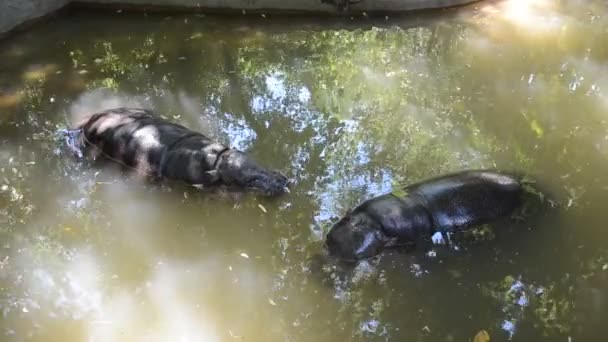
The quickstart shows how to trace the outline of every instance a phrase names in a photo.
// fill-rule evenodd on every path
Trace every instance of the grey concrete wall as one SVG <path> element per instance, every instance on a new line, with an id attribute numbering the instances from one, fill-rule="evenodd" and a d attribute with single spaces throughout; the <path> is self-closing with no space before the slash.
<path id="1" fill-rule="evenodd" d="M 65 6 L 70 0 L 0 0 L 0 34 L 8 31 L 18 26 L 49 14 Z"/>
<path id="2" fill-rule="evenodd" d="M 75 0 L 75 2 L 102 5 L 123 5 L 157 7 L 193 8 L 227 10 L 234 10 L 239 11 L 243 10 L 258 11 L 268 10 L 270 12 L 274 11 L 297 12 L 332 13 L 337 13 L 336 5 L 330 4 L 348 0 L 229 0 Z M 400 12 L 413 10 L 439 8 L 462 5 L 480 0 L 361 0 L 351 5 L 351 10 L 357 12 L 367 11 Z"/>
<path id="3" fill-rule="evenodd" d="M 246 10 L 250 11 L 281 12 L 303 12 L 323 14 L 338 13 L 337 7 L 331 3 L 341 2 L 345 0 L 201 0 L 0 0 L 0 36 L 18 26 L 54 12 L 71 2 L 90 6 L 129 7 L 179 9 L 194 9 L 236 11 Z M 402 12 L 411 10 L 430 9 L 455 6 L 475 2 L 480 0 L 361 0 L 350 7 L 352 12 Z"/>

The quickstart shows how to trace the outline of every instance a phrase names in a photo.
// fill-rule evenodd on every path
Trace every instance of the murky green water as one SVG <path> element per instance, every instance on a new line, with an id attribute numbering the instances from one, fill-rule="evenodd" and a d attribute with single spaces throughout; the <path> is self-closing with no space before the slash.
<path id="1" fill-rule="evenodd" d="M 375 22 L 360 20 L 327 23 L 275 18 L 226 18 L 209 16 L 67 13 L 0 43 L 0 339 L 10 341 L 469 341 L 483 329 L 496 341 L 602 341 L 608 312 L 608 179 L 608 7 L 601 1 L 511 1 L 486 3 L 437 15 Z M 322 226 L 361 200 L 405 184 L 447 172 L 479 167 L 524 171 L 559 205 L 530 219 L 495 228 L 494 234 L 463 240 L 450 248 L 426 246 L 411 252 L 389 253 L 341 276 L 317 273 L 310 259 L 321 250 Z M 146 106 L 253 154 L 266 165 L 280 169 L 295 181 L 290 195 L 274 200 L 232 195 L 210 195 L 179 187 L 145 185 L 107 169 L 91 168 L 61 153 L 53 132 L 85 113 L 123 105 Z"/>

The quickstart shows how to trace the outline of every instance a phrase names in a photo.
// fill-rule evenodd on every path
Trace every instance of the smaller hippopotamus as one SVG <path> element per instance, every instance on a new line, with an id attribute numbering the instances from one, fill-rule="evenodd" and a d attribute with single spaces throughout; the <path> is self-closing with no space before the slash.
<path id="1" fill-rule="evenodd" d="M 333 225 L 326 237 L 326 246 L 330 254 L 340 259 L 353 261 L 372 257 L 380 253 L 387 247 L 414 244 L 421 236 L 430 236 L 436 233 L 455 231 L 490 222 L 509 215 L 522 204 L 523 185 L 514 176 L 490 170 L 470 170 L 435 178 L 406 187 L 404 197 L 393 194 L 387 194 L 366 200 Z"/>
<path id="2" fill-rule="evenodd" d="M 69 140 L 77 140 L 79 147 L 86 153 L 116 162 L 140 174 L 155 178 L 177 180 L 188 184 L 209 186 L 214 185 L 222 185 L 244 189 L 253 189 L 267 196 L 274 196 L 286 192 L 288 180 L 281 173 L 264 168 L 243 152 L 213 141 L 200 133 L 159 117 L 149 110 L 133 108 L 117 108 L 93 114 L 77 125 L 76 129 L 68 132 Z"/>

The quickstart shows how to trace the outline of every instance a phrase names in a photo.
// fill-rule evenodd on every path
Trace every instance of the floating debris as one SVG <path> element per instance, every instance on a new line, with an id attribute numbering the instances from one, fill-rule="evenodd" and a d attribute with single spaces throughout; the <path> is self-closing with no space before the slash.
<path id="1" fill-rule="evenodd" d="M 240 256 L 244 258 L 249 259 L 249 256 L 245 253 L 240 253 Z"/>
<path id="2" fill-rule="evenodd" d="M 258 206 L 260 209 L 261 210 L 265 213 L 267 213 L 267 211 L 265 207 L 261 204 L 258 204 Z"/>
<path id="3" fill-rule="evenodd" d="M 436 232 L 436 233 L 432 235 L 431 239 L 433 244 L 439 244 L 443 245 L 446 244 L 446 240 L 444 238 L 442 233 L 440 232 Z"/>
<path id="4" fill-rule="evenodd" d="M 236 339 L 240 339 L 243 337 L 235 334 L 230 330 L 228 330 L 228 332 L 231 338 Z"/>
<path id="5" fill-rule="evenodd" d="M 379 321 L 375 319 L 371 319 L 362 323 L 360 327 L 360 330 L 368 333 L 375 333 L 377 332 L 379 327 L 380 327 L 380 323 Z"/>
<path id="6" fill-rule="evenodd" d="M 484 330 L 480 330 L 475 336 L 473 340 L 473 342 L 489 342 L 490 340 L 490 336 L 488 332 Z"/>
<path id="7" fill-rule="evenodd" d="M 273 299 L 269 298 L 268 297 L 268 301 L 272 306 L 276 306 L 277 305 L 275 301 Z"/>
<path id="8" fill-rule="evenodd" d="M 188 38 L 190 40 L 199 39 L 203 37 L 203 34 L 200 32 L 198 32 L 192 35 Z"/>

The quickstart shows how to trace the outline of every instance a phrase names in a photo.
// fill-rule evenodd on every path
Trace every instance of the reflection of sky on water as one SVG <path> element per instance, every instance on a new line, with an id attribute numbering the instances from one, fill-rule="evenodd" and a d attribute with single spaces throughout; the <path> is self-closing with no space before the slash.
<path id="1" fill-rule="evenodd" d="M 227 119 L 227 123 L 224 126 L 225 134 L 227 134 L 229 138 L 229 143 L 230 147 L 242 150 L 247 150 L 253 143 L 257 137 L 256 133 L 248 124 L 244 119 L 240 118 L 236 118 L 230 113 L 224 114 Z"/>
<path id="2" fill-rule="evenodd" d="M 347 205 L 354 205 L 354 203 L 348 204 L 341 203 L 339 208 L 337 206 L 344 197 L 346 191 L 365 192 L 362 194 L 363 199 L 390 192 L 393 185 L 393 177 L 389 170 L 380 170 L 380 182 L 370 179 L 371 175 L 364 173 L 362 167 L 370 162 L 369 150 L 363 141 L 356 142 L 355 154 L 352 156 L 352 160 L 347 167 L 360 171 L 347 176 L 343 175 L 342 169 L 343 165 L 335 164 L 328 164 L 326 172 L 328 181 L 323 186 L 316 189 L 316 195 L 320 204 L 319 212 L 315 217 L 315 221 L 325 221 L 333 217 L 340 216 L 344 210 L 348 209 Z M 357 120 L 346 119 L 342 121 L 344 128 L 344 134 L 351 134 L 360 128 Z M 325 149 L 321 155 L 325 156 Z M 341 178 L 334 176 L 340 174 Z"/>
<path id="3" fill-rule="evenodd" d="M 536 300 L 539 307 L 539 299 L 545 292 L 545 287 L 533 284 L 527 284 L 523 281 L 519 279 L 514 279 L 510 284 L 506 284 L 504 290 L 498 290 L 494 296 L 501 306 L 502 311 L 504 315 L 504 319 L 500 324 L 500 328 L 504 331 L 510 339 L 514 337 L 518 329 L 519 323 L 525 320 L 526 316 L 534 314 L 528 310 L 532 300 Z M 551 307 L 543 307 L 541 306 L 536 309 L 541 317 L 552 314 L 546 310 L 556 309 Z"/>
<path id="4" fill-rule="evenodd" d="M 349 208 L 339 200 L 344 198 L 346 191 L 355 192 L 359 193 L 363 192 L 362 196 L 360 196 L 363 200 L 392 191 L 393 183 L 393 178 L 389 171 L 382 171 L 380 182 L 376 182 L 370 179 L 368 175 L 362 174 L 349 177 L 348 179 L 334 180 L 324 185 L 323 189 L 319 189 L 315 194 L 320 205 L 319 211 L 315 216 L 315 221 L 320 222 L 325 221 L 342 215 L 345 210 Z M 330 168 L 328 171 L 329 175 L 337 170 Z M 355 205 L 358 203 L 352 203 L 349 205 Z"/>
<path id="5" fill-rule="evenodd" d="M 285 76 L 278 73 L 266 77 L 266 85 L 270 93 L 272 98 L 277 99 L 284 99 L 286 95 L 285 87 L 282 79 L 281 78 Z"/>
<path id="6" fill-rule="evenodd" d="M 263 115 L 271 111 L 279 111 L 286 117 L 292 119 L 292 129 L 299 133 L 308 128 L 312 128 L 314 133 L 310 140 L 311 144 L 325 146 L 319 157 L 325 158 L 328 150 L 326 133 L 324 129 L 328 121 L 323 114 L 309 108 L 311 93 L 305 86 L 288 87 L 281 73 L 276 72 L 265 76 L 265 84 L 267 91 L 253 97 L 251 106 L 255 114 Z M 343 196 L 342 191 L 358 191 L 365 190 L 366 195 L 377 195 L 391 191 L 393 178 L 390 173 L 382 171 L 379 182 L 371 180 L 369 175 L 359 172 L 347 178 L 337 179 L 335 175 L 340 175 L 342 166 L 332 163 L 327 166 L 325 179 L 330 180 L 315 189 L 315 195 L 321 208 L 315 219 L 323 221 L 340 214 L 336 210 L 336 204 Z M 371 159 L 365 142 L 358 141 L 349 166 L 363 171 L 363 166 L 369 163 Z M 228 131 L 231 141 L 237 146 L 244 141 L 255 139 L 255 133 L 245 126 L 229 126 Z M 309 149 L 300 147 L 294 154 L 292 169 L 302 177 L 307 177 L 301 172 L 310 155 Z M 343 129 L 337 134 L 353 134 L 358 128 L 358 120 L 346 119 L 342 121 Z"/>
<path id="7" fill-rule="evenodd" d="M 112 284 L 120 280 L 118 276 L 105 274 L 95 254 L 79 252 L 60 266 L 50 263 L 45 263 L 23 278 L 26 291 L 24 300 L 16 301 L 13 307 L 20 315 L 36 317 L 46 312 L 50 320 L 69 319 L 82 322 L 87 326 L 86 333 L 89 341 L 117 341 L 130 339 L 152 341 L 163 341 L 175 339 L 215 341 L 219 340 L 216 334 L 206 322 L 203 308 L 198 304 L 185 301 L 180 292 L 184 284 L 195 282 L 204 282 L 205 272 L 190 272 L 190 270 L 197 270 L 217 271 L 217 265 L 175 265 L 158 262 L 153 274 L 139 286 L 133 289 L 123 289 L 116 292 Z M 5 306 L 5 318 L 8 313 L 6 309 L 12 306 Z M 37 300 L 26 300 L 29 296 Z M 21 262 L 29 262 L 22 258 Z"/>
<path id="8" fill-rule="evenodd" d="M 311 96 L 310 91 L 304 86 L 296 85 L 288 88 L 284 80 L 284 76 L 279 73 L 273 73 L 265 77 L 265 83 L 267 92 L 260 91 L 260 95 L 253 95 L 250 105 L 254 113 L 258 115 L 262 115 L 274 111 L 279 112 L 285 117 L 292 119 L 293 129 L 298 132 L 302 132 L 307 127 L 314 127 L 319 124 L 319 121 L 324 121 L 323 115 L 309 108 L 309 103 Z M 317 129 L 315 137 L 317 139 L 322 138 L 320 133 Z"/>

